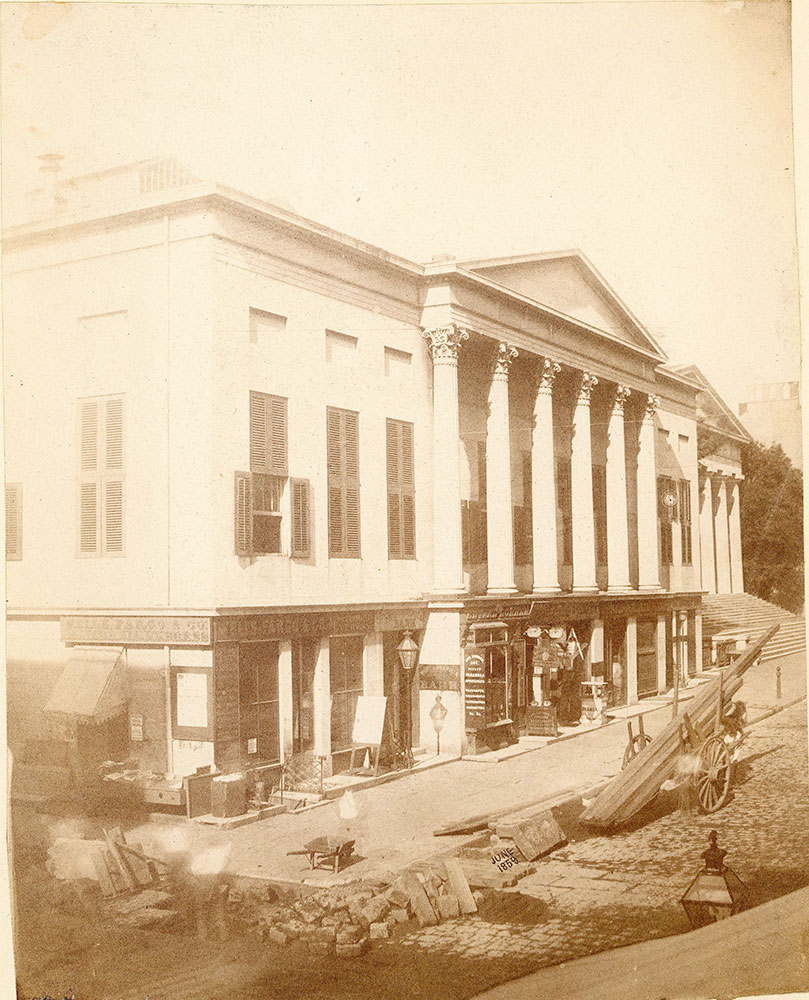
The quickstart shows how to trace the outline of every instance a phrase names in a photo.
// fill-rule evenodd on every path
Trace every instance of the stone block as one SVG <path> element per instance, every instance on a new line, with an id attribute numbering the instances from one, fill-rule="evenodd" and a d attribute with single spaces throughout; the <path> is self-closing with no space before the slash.
<path id="1" fill-rule="evenodd" d="M 356 943 L 348 944 L 340 944 L 336 945 L 336 953 L 338 957 L 345 957 L 354 958 L 362 956 L 368 948 L 369 942 L 367 938 L 364 938 Z"/>
<path id="2" fill-rule="evenodd" d="M 360 922 L 366 927 L 373 923 L 380 921 L 385 917 L 390 908 L 388 902 L 382 897 L 375 897 L 368 902 L 363 908 L 360 914 Z"/>
<path id="3" fill-rule="evenodd" d="M 266 938 L 269 943 L 280 946 L 285 946 L 287 943 L 287 937 L 285 933 L 278 928 L 272 927 L 267 932 Z"/>
<path id="4" fill-rule="evenodd" d="M 405 923 L 410 919 L 406 908 L 402 907 L 391 907 L 389 915 L 398 924 Z"/>
<path id="5" fill-rule="evenodd" d="M 407 907 L 410 897 L 406 889 L 403 885 L 401 879 L 397 879 L 384 894 L 385 898 L 391 906 L 400 907 Z"/>
<path id="6" fill-rule="evenodd" d="M 363 929 L 355 925 L 349 925 L 337 931 L 336 936 L 336 942 L 338 946 L 354 944 L 362 939 L 364 935 Z"/>
<path id="7" fill-rule="evenodd" d="M 460 915 L 460 908 L 458 900 L 454 895 L 446 894 L 438 896 L 439 914 L 442 920 L 452 919 Z"/>
<path id="8" fill-rule="evenodd" d="M 389 938 L 390 929 L 387 923 L 383 921 L 371 923 L 369 929 L 370 940 Z"/>

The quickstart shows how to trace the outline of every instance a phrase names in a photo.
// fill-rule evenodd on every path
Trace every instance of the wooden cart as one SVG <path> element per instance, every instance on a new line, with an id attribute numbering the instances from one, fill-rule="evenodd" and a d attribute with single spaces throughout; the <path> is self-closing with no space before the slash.
<path id="1" fill-rule="evenodd" d="M 763 648 L 778 629 L 777 623 L 719 673 L 718 677 L 698 690 L 685 709 L 677 713 L 656 738 L 652 739 L 642 730 L 636 735 L 629 729 L 630 742 L 624 757 L 624 768 L 594 800 L 587 805 L 580 819 L 586 825 L 603 828 L 615 827 L 627 821 L 652 800 L 666 783 L 687 780 L 693 781 L 699 806 L 705 812 L 714 812 L 726 802 L 730 791 L 734 757 L 743 738 L 743 710 L 732 705 L 732 698 L 742 685 L 744 672 L 758 659 Z"/>

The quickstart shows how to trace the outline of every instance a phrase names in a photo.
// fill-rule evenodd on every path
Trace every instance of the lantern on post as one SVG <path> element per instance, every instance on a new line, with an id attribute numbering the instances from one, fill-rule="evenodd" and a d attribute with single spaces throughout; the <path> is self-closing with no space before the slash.
<path id="1" fill-rule="evenodd" d="M 435 702 L 430 711 L 430 716 L 436 735 L 436 754 L 440 756 L 440 736 L 448 710 L 442 703 L 441 694 L 437 693 L 435 697 Z"/>
<path id="2" fill-rule="evenodd" d="M 691 883 L 681 900 L 682 904 L 693 927 L 698 928 L 737 913 L 742 907 L 746 891 L 744 884 L 730 868 L 724 865 L 724 858 L 727 852 L 717 847 L 717 830 L 712 830 L 710 836 L 710 847 L 701 853 L 704 860 L 703 867 Z"/>
<path id="3" fill-rule="evenodd" d="M 410 630 L 406 630 L 403 638 L 396 649 L 401 666 L 405 672 L 406 682 L 406 699 L 407 703 L 406 724 L 406 741 L 405 754 L 408 766 L 412 766 L 412 679 L 418 656 L 419 648 L 413 639 Z"/>

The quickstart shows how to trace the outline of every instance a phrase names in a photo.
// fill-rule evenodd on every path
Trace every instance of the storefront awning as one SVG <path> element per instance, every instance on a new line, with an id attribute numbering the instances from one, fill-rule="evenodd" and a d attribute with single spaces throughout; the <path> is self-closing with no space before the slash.
<path id="1" fill-rule="evenodd" d="M 45 706 L 45 712 L 63 717 L 69 717 L 79 721 L 101 721 L 117 714 L 126 708 L 127 694 L 124 670 L 120 663 L 122 648 L 99 649 L 75 650 L 57 681 Z"/>

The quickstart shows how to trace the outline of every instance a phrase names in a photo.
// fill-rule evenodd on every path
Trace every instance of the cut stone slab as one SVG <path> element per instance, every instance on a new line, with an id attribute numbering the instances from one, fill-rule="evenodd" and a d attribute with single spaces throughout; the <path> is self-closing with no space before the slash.
<path id="1" fill-rule="evenodd" d="M 459 902 L 460 912 L 466 914 L 477 912 L 477 903 L 472 893 L 461 863 L 458 859 L 446 859 L 445 864 L 450 889 Z"/>
<path id="2" fill-rule="evenodd" d="M 438 919 L 431 905 L 427 895 L 417 873 L 407 871 L 402 877 L 402 883 L 409 895 L 411 909 L 421 927 L 434 925 L 438 923 Z"/>
<path id="3" fill-rule="evenodd" d="M 409 918 L 407 911 L 404 907 L 391 907 L 389 916 L 398 924 L 404 923 L 408 922 Z"/>
<path id="4" fill-rule="evenodd" d="M 372 923 L 369 928 L 369 935 L 371 940 L 388 938 L 390 933 L 390 927 L 385 921 Z"/>
<path id="5" fill-rule="evenodd" d="M 338 931 L 336 935 L 337 946 L 354 944 L 362 939 L 364 933 L 361 927 L 355 925 L 351 925 Z"/>
<path id="6" fill-rule="evenodd" d="M 566 837 L 550 811 L 548 810 L 517 823 L 505 821 L 496 825 L 496 832 L 499 837 L 512 839 L 521 853 L 527 861 L 532 861 L 562 846 L 567 843 Z"/>
<path id="7" fill-rule="evenodd" d="M 280 930 L 274 927 L 267 932 L 267 940 L 271 943 L 280 946 L 285 946 L 287 943 L 287 936 Z"/>
<path id="8" fill-rule="evenodd" d="M 456 918 L 460 915 L 460 908 L 458 899 L 453 895 L 445 894 L 438 897 L 438 901 L 441 919 L 444 920 Z"/>
<path id="9" fill-rule="evenodd" d="M 379 896 L 372 899 L 363 907 L 360 913 L 360 921 L 363 926 L 368 926 L 383 919 L 389 910 L 389 904 L 383 897 Z"/>

